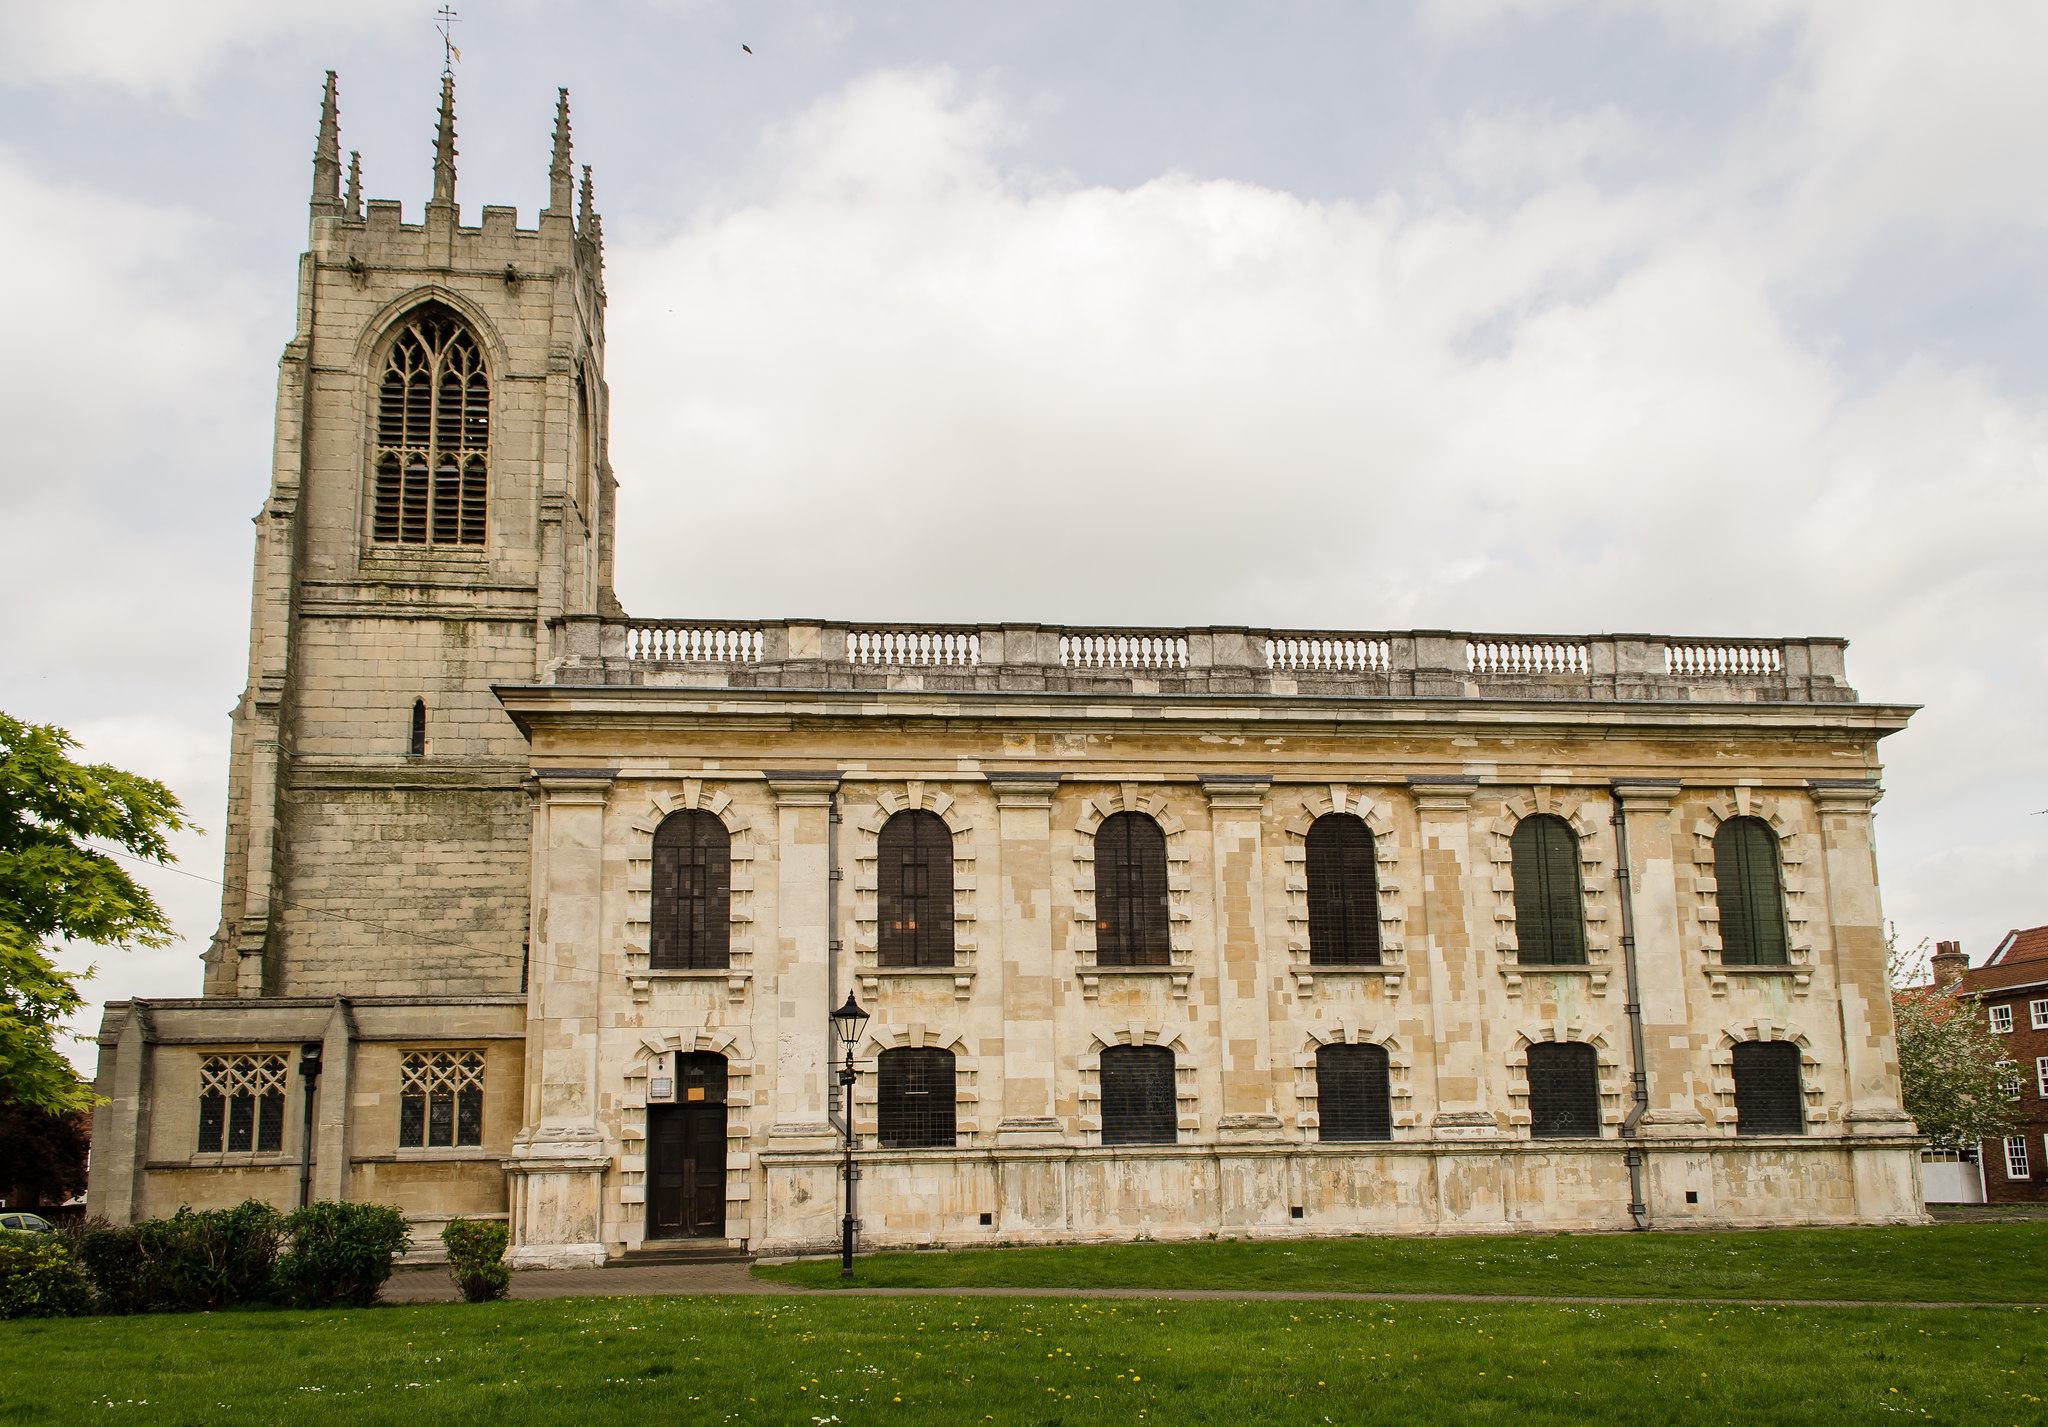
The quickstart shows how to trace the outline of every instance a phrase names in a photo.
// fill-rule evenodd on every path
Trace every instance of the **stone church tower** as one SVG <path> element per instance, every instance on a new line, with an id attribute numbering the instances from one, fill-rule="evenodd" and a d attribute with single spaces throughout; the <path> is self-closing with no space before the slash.
<path id="1" fill-rule="evenodd" d="M 611 589 L 613 479 L 606 464 L 602 242 L 587 166 L 574 212 L 567 91 L 558 100 L 548 204 L 535 229 L 519 230 L 513 208 L 489 206 L 467 227 L 457 200 L 453 79 L 444 77 L 433 154 L 433 195 L 420 224 L 405 224 L 397 201 L 361 201 L 357 155 L 342 189 L 335 76 L 328 73 L 314 163 L 309 245 L 300 262 L 297 331 L 280 360 L 273 484 L 258 518 L 248 684 L 234 715 L 226 898 L 204 977 L 208 996 L 325 997 L 388 993 L 518 993 L 523 989 L 529 817 L 525 742 L 490 692 L 492 684 L 532 682 L 547 657 L 549 620 L 616 611 Z M 404 965 L 393 965 L 390 929 L 361 921 L 364 893 L 373 904 L 404 906 Z"/>

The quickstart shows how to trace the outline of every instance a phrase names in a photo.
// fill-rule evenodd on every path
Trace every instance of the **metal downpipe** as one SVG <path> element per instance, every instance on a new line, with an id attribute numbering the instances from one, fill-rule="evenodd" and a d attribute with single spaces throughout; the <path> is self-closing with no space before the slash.
<path id="1" fill-rule="evenodd" d="M 838 1040 L 828 1014 L 840 1004 L 837 993 L 837 971 L 842 948 L 838 920 L 839 888 L 842 877 L 839 858 L 839 831 L 841 823 L 836 789 L 828 797 L 828 817 L 827 840 L 828 872 L 826 906 L 827 984 L 826 1069 L 830 1086 Z M 831 1095 L 828 1101 L 828 1123 L 843 1137 L 850 1135 L 849 1105 L 842 1104 L 841 1093 L 850 1098 L 850 1088 Z"/>
<path id="2" fill-rule="evenodd" d="M 1641 1121 L 1649 1107 L 1646 1060 L 1635 939 L 1627 823 L 1619 788 L 1611 788 L 1617 855 L 1617 887 L 1626 988 L 1625 1010 L 1629 1025 L 1632 1059 L 1630 1080 L 1632 1104 L 1619 1130 L 1623 1140 L 1637 1140 Z M 1628 1207 L 1636 1230 L 1648 1229 L 1648 1208 L 1643 1189 L 1644 1151 L 1639 1145 L 1631 1144 L 1624 1153 L 1630 1179 L 1630 1203 Z"/>

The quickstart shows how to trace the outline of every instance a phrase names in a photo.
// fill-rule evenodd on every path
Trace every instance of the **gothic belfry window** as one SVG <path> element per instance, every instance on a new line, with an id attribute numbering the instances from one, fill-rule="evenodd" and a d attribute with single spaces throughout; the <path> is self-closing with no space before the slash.
<path id="1" fill-rule="evenodd" d="M 489 381 L 477 340 L 449 308 L 431 301 L 408 314 L 388 356 L 379 393 L 372 534 L 375 543 L 421 546 L 479 546 L 484 545 L 490 404 Z"/>

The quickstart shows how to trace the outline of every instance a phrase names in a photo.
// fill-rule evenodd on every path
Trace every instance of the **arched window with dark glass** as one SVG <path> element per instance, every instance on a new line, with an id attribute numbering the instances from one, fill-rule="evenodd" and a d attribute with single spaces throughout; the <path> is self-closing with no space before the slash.
<path id="1" fill-rule="evenodd" d="M 1782 883 L 1775 834 L 1767 823 L 1754 817 L 1737 817 L 1722 823 L 1714 836 L 1716 895 L 1723 965 L 1780 965 L 1789 959 Z"/>
<path id="2" fill-rule="evenodd" d="M 689 810 L 672 813 L 657 827 L 653 844 L 652 896 L 649 964 L 652 969 L 726 969 L 729 965 L 730 925 L 730 834 L 720 818 L 706 810 Z"/>
<path id="3" fill-rule="evenodd" d="M 416 699 L 412 709 L 408 747 L 409 757 L 424 757 L 426 752 L 427 736 L 427 712 L 423 699 Z"/>
<path id="4" fill-rule="evenodd" d="M 1171 963 L 1166 846 L 1164 832 L 1154 819 L 1140 812 L 1119 812 L 1103 820 L 1095 836 L 1096 959 L 1099 966 L 1167 965 Z"/>
<path id="5" fill-rule="evenodd" d="M 1155 1046 L 1113 1046 L 1101 1052 L 1099 1073 L 1101 1096 L 1102 1144 L 1107 1145 L 1173 1144 L 1177 1142 L 1177 1099 L 1175 1091 L 1175 1058 L 1170 1048 Z"/>
<path id="6" fill-rule="evenodd" d="M 1513 894 L 1518 957 L 1520 963 L 1542 965 L 1578 965 L 1586 962 L 1578 841 L 1568 822 L 1554 815 L 1537 815 L 1520 820 L 1511 838 Z"/>
<path id="7" fill-rule="evenodd" d="M 1597 1053 L 1591 1045 L 1579 1042 L 1542 1042 L 1530 1045 L 1527 1052 L 1527 1073 L 1532 1137 L 1539 1138 L 1595 1137 L 1601 1133 Z"/>
<path id="8" fill-rule="evenodd" d="M 1319 1137 L 1321 1141 L 1380 1141 L 1392 1139 L 1390 1056 L 1383 1047 L 1371 1044 L 1333 1044 L 1320 1047 L 1316 1055 Z"/>
<path id="9" fill-rule="evenodd" d="M 886 967 L 952 967 L 955 959 L 953 840 L 951 830 L 941 817 L 925 810 L 900 811 L 889 818 L 879 834 L 877 877 L 879 910 L 878 962 Z"/>
<path id="10" fill-rule="evenodd" d="M 1310 960 L 1312 965 L 1343 966 L 1376 965 L 1381 963 L 1379 913 L 1373 836 L 1361 818 L 1347 813 L 1329 813 L 1315 819 L 1306 836 L 1306 873 Z"/>
<path id="11" fill-rule="evenodd" d="M 1801 1077 L 1801 1051 L 1797 1043 L 1782 1041 L 1737 1043 L 1732 1050 L 1738 1135 L 1799 1135 L 1805 1131 Z"/>
<path id="12" fill-rule="evenodd" d="M 372 525 L 374 543 L 422 546 L 481 546 L 485 542 L 490 410 L 489 380 L 479 344 L 460 318 L 444 304 L 429 301 L 407 314 L 389 351 L 379 388 Z"/>
<path id="13" fill-rule="evenodd" d="M 956 1142 L 955 1057 L 943 1048 L 903 1047 L 882 1051 L 877 1060 L 878 1138 L 883 1148 L 952 1148 Z"/>

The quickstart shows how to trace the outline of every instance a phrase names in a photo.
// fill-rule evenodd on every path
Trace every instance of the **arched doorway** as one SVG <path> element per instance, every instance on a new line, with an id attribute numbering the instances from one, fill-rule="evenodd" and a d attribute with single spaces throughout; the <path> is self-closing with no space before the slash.
<path id="1" fill-rule="evenodd" d="M 688 1053 L 675 1056 L 674 1103 L 648 1106 L 648 1182 L 646 1238 L 653 1239 L 725 1236 L 726 1091 L 727 1069 L 724 1057 L 714 1053 Z"/>

